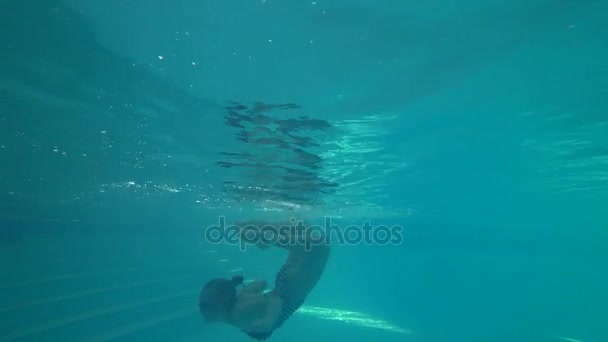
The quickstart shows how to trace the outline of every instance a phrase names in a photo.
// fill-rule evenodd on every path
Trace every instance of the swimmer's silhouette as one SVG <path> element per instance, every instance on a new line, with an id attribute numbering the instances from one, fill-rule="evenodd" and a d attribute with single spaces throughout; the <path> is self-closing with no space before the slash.
<path id="1" fill-rule="evenodd" d="M 209 323 L 216 322 L 228 324 L 239 329 L 257 341 L 265 341 L 302 305 L 310 292 L 316 285 L 322 274 L 329 256 L 330 248 L 328 244 L 317 241 L 311 244 L 310 230 L 301 229 L 302 224 L 286 233 L 282 230 L 276 244 L 270 245 L 258 242 L 254 243 L 260 248 L 265 249 L 273 246 L 282 248 L 288 251 L 288 256 L 285 263 L 276 274 L 274 287 L 270 292 L 265 291 L 267 284 L 265 280 L 256 280 L 243 287 L 243 279 L 240 275 L 230 279 L 216 278 L 205 284 L 201 291 L 199 302 L 199 309 L 205 321 Z M 237 224 L 242 229 L 259 229 L 271 225 L 279 230 L 280 225 L 276 225 L 263 222 L 248 222 Z M 250 234 L 241 234 L 242 240 Z M 255 242 L 250 240 L 245 242 Z"/>

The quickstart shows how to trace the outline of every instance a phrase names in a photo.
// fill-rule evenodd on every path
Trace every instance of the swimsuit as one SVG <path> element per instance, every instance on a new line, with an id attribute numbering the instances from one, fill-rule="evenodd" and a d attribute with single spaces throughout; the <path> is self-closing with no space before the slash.
<path id="1" fill-rule="evenodd" d="M 286 265 L 283 265 L 277 274 L 275 280 L 275 287 L 270 294 L 277 296 L 283 300 L 283 304 L 282 309 L 272 331 L 264 333 L 246 333 L 251 337 L 259 341 L 264 341 L 270 337 L 273 331 L 280 327 L 291 315 L 297 311 L 304 301 L 304 298 L 296 300 L 289 297 L 288 273 Z"/>
<path id="2" fill-rule="evenodd" d="M 304 302 L 304 298 L 298 300 L 290 298 L 289 293 L 288 275 L 286 265 L 284 265 L 277 274 L 275 282 L 275 288 L 272 293 L 276 294 L 278 296 L 283 300 L 283 304 L 281 312 L 277 321 L 275 325 L 275 329 L 281 326 L 292 314 L 296 312 L 303 303 Z"/>

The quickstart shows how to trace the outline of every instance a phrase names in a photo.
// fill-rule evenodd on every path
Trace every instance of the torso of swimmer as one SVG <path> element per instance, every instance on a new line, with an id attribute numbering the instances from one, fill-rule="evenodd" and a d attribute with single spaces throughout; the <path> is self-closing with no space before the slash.
<path id="1" fill-rule="evenodd" d="M 267 337 L 297 310 L 317 284 L 324 270 L 330 254 L 330 246 L 326 243 L 317 243 L 313 244 L 273 244 L 272 246 L 283 248 L 289 252 L 285 263 L 277 274 L 272 291 L 266 293 L 267 282 L 263 280 L 254 281 L 245 286 L 237 296 L 237 299 L 229 315 L 227 322 L 253 337 L 259 336 L 258 340 L 265 340 L 264 336 Z M 271 246 L 257 245 L 261 248 L 267 248 Z"/>

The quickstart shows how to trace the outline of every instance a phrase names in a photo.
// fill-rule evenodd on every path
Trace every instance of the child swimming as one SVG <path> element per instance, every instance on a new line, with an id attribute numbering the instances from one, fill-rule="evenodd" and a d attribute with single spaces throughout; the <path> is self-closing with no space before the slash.
<path id="1" fill-rule="evenodd" d="M 270 292 L 265 291 L 267 284 L 265 280 L 257 280 L 243 287 L 243 277 L 236 276 L 229 280 L 220 278 L 214 279 L 205 284 L 201 291 L 199 299 L 199 309 L 206 323 L 217 322 L 231 325 L 239 329 L 257 341 L 265 341 L 303 304 L 308 295 L 317 284 L 325 268 L 330 252 L 330 247 L 326 240 L 321 241 L 312 237 L 311 230 L 305 228 L 300 224 L 296 226 L 280 225 L 258 222 L 244 222 L 239 224 L 241 240 L 254 244 L 263 249 L 274 246 L 288 250 L 288 258 L 276 275 L 274 287 Z M 263 242 L 257 238 L 252 238 L 249 233 L 259 231 L 263 228 L 273 227 L 278 229 L 264 230 L 276 232 L 280 236 L 272 242 Z M 289 231 L 280 228 L 290 227 Z"/>

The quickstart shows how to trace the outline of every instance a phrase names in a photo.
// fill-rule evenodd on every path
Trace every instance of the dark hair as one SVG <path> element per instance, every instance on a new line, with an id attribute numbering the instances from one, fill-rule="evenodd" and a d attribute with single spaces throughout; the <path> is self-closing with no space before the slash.
<path id="1" fill-rule="evenodd" d="M 220 278 L 213 279 L 206 283 L 201 290 L 199 297 L 199 309 L 204 319 L 209 321 L 214 314 L 222 313 L 227 314 L 233 307 L 236 302 L 236 287 L 243 283 L 243 276 L 234 276 L 231 280 Z"/>

